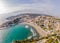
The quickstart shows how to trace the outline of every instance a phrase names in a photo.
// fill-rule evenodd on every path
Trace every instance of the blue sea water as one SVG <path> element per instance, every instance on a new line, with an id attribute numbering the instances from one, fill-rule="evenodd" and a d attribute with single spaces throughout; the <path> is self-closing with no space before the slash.
<path id="1" fill-rule="evenodd" d="M 8 28 L 4 35 L 2 42 L 3 43 L 11 43 L 12 41 L 19 40 L 23 40 L 30 36 L 31 34 L 30 28 L 25 28 L 25 25 L 23 24 L 18 24 L 18 25 L 10 27 L 11 28 Z"/>

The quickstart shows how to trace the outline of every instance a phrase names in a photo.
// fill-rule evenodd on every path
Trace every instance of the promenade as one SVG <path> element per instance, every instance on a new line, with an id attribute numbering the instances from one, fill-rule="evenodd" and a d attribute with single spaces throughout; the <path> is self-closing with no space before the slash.
<path id="1" fill-rule="evenodd" d="M 23 24 L 27 24 L 35 28 L 36 32 L 37 31 L 40 37 L 41 36 L 42 37 L 47 36 L 47 32 L 44 31 L 41 27 L 36 24 L 32 23 L 34 22 L 26 23 L 28 22 L 23 22 Z"/>

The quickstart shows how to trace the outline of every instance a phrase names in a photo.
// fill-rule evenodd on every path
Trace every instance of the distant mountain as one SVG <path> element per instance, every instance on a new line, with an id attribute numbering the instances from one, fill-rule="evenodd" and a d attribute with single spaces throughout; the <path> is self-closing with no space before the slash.
<path id="1" fill-rule="evenodd" d="M 51 16 L 49 15 L 43 14 L 31 13 L 24 13 L 20 14 L 17 14 L 17 15 L 6 18 L 7 20 L 11 20 L 15 18 L 16 17 L 23 16 L 27 15 L 35 17 L 38 16 Z"/>

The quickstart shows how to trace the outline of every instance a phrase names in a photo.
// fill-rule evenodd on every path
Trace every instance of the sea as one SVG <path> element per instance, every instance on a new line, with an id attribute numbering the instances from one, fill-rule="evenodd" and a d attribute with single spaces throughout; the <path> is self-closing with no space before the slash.
<path id="1" fill-rule="evenodd" d="M 25 40 L 26 39 L 32 34 L 30 30 L 30 27 L 27 26 L 23 24 L 19 24 L 8 28 L 7 29 L 2 38 L 2 43 L 12 43 L 13 41 L 20 40 Z M 26 26 L 26 27 L 25 28 L 25 26 Z"/>

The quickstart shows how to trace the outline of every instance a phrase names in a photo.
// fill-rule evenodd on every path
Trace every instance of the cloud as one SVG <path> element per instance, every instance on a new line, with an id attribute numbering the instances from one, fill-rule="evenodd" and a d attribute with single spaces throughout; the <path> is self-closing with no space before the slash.
<path id="1" fill-rule="evenodd" d="M 38 13 L 42 13 L 49 14 L 53 12 L 54 8 L 54 6 L 49 4 L 45 4 L 39 3 L 40 4 L 36 3 L 38 4 L 24 4 L 17 6 L 13 6 L 9 8 L 9 11 L 12 12 L 16 11 L 25 12 L 31 12 L 34 13 L 32 12 Z"/>
<path id="2" fill-rule="evenodd" d="M 0 6 L 1 6 L 1 8 L 0 9 L 2 9 L 2 11 L 0 13 L 1 16 L 0 18 L 2 18 L 2 17 L 4 18 L 5 17 L 8 15 L 8 16 L 11 16 L 9 14 L 5 14 L 5 13 L 10 13 L 10 12 L 19 11 L 22 13 L 22 12 L 31 12 L 31 13 L 45 13 L 45 14 L 52 14 L 53 11 L 54 11 L 54 5 L 53 4 L 52 5 L 50 0 L 47 1 L 47 0 L 32 0 L 34 3 L 31 4 L 31 3 L 29 3 L 27 4 L 27 3 L 21 4 L 20 3 L 17 5 L 12 4 L 12 5 L 8 5 L 12 3 L 8 3 L 8 4 L 3 1 L 3 2 L 1 1 L 1 5 Z M 3 6 L 2 6 L 3 3 Z M 4 2 L 4 3 L 3 2 Z M 3 7 L 3 8 L 2 7 Z M 3 15 L 2 15 L 3 14 Z M 12 14 L 11 14 L 12 15 Z"/>
<path id="3" fill-rule="evenodd" d="M 11 3 L 5 3 L 4 0 L 3 0 L 3 3 L 2 4 L 3 4 L 3 6 L 0 5 L 1 7 L 0 9 L 2 9 L 2 11 L 0 12 L 1 17 L 0 18 L 6 17 L 7 15 L 10 16 L 11 15 L 5 14 L 5 13 L 10 13 L 10 12 L 19 11 L 22 13 L 22 12 L 32 12 L 32 13 L 44 13 L 44 14 L 53 15 L 53 16 L 58 16 L 59 14 L 60 13 L 58 8 L 56 8 L 56 6 L 52 3 L 53 1 L 52 0 L 31 0 L 33 3 L 23 3 L 22 4 L 20 3 L 16 5 L 16 4 L 13 3 L 12 5 Z M 6 1 L 8 2 L 7 0 L 5 0 Z M 10 0 L 11 2 L 12 0 Z M 0 1 L 1 3 L 2 1 Z M 22 2 L 24 2 L 23 0 Z M 1 14 L 3 14 L 2 16 Z M 27 1 L 27 2 L 29 2 Z M 3 7 L 3 6 L 5 6 Z M 10 4 L 11 4 L 11 5 Z M 58 15 L 57 14 L 58 14 Z"/>
<path id="4" fill-rule="evenodd" d="M 4 12 L 4 11 L 8 9 L 6 7 L 3 2 L 3 1 L 0 0 L 0 14 Z"/>

